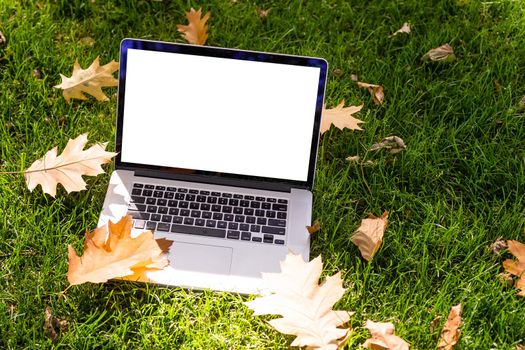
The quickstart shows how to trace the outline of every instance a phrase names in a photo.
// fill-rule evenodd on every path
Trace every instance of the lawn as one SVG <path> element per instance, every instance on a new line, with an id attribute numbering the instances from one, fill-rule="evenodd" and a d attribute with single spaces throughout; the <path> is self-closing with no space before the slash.
<path id="1" fill-rule="evenodd" d="M 514 288 L 500 282 L 501 262 L 510 255 L 506 252 L 492 253 L 487 247 L 498 238 L 525 240 L 525 117 L 519 102 L 525 92 L 525 8 L 522 1 L 420 0 L 389 1 L 269 1 L 217 0 L 198 3 L 194 1 L 80 1 L 76 0 L 32 1 L 0 0 L 0 29 L 7 41 L 0 45 L 0 172 L 22 171 L 56 144 L 61 151 L 68 140 L 88 131 L 91 142 L 109 142 L 108 149 L 114 150 L 116 89 L 105 89 L 111 101 L 66 101 L 54 86 L 60 83 L 60 73 L 69 76 L 76 58 L 85 68 L 99 55 L 103 64 L 117 58 L 121 38 L 129 37 L 184 42 L 175 25 L 186 22 L 184 13 L 193 6 L 210 12 L 208 45 L 324 57 L 331 64 L 325 102 L 330 108 L 345 98 L 347 105 L 365 104 L 356 117 L 364 121 L 363 131 L 332 129 L 321 137 L 312 216 L 321 222 L 322 230 L 313 236 L 311 258 L 322 254 L 325 276 L 341 270 L 347 291 L 335 308 L 354 312 L 348 349 L 358 348 L 370 334 L 362 327 L 367 319 L 395 323 L 396 333 L 417 349 L 435 349 L 443 323 L 452 305 L 463 304 L 463 326 L 457 349 L 514 349 L 525 342 L 525 306 Z M 55 198 L 27 189 L 22 174 L 0 174 L 0 348 L 96 348 L 259 349 L 286 349 L 293 338 L 276 332 L 265 322 L 271 317 L 252 317 L 241 296 L 207 291 L 199 292 L 129 283 L 86 284 L 70 288 L 63 297 L 58 294 L 67 287 L 67 244 L 82 248 L 84 231 L 95 228 L 109 178 L 107 174 L 87 179 L 88 190 L 68 195 L 61 187 Z M 389 210 L 389 223 L 381 249 L 370 263 L 364 261 L 349 238 L 368 213 L 380 214 Z M 55 344 L 44 333 L 44 311 L 48 305 L 56 316 L 69 322 Z M 447 63 L 425 63 L 420 58 L 429 50 L 449 42 L 458 59 Z M 373 144 L 390 135 L 402 137 L 408 148 L 395 156 L 383 151 L 368 151 Z M 361 81 L 384 85 L 386 103 L 376 107 L 367 91 L 357 87 L 350 74 L 356 74 Z M 406 21 L 412 24 L 412 33 L 390 37 Z M 359 154 L 361 162 L 352 164 L 344 158 Z M 261 17 L 257 9 L 270 9 L 267 17 Z"/>

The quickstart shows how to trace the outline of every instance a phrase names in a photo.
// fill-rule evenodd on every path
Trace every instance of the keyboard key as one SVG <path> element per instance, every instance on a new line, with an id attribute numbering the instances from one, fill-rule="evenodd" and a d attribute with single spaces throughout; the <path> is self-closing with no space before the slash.
<path id="1" fill-rule="evenodd" d="M 177 217 L 173 217 L 173 223 L 176 224 L 182 224 L 183 222 L 183 218 L 179 216 L 175 216 Z"/>
<path id="2" fill-rule="evenodd" d="M 156 222 L 148 221 L 146 225 L 146 230 L 155 230 L 156 228 Z"/>
<path id="3" fill-rule="evenodd" d="M 189 207 L 191 208 L 189 209 L 199 209 L 199 203 L 193 202 L 191 202 Z"/>
<path id="4" fill-rule="evenodd" d="M 175 195 L 173 192 L 165 192 L 164 194 L 164 198 L 169 199 L 173 199 Z"/>
<path id="5" fill-rule="evenodd" d="M 134 228 L 139 229 L 144 229 L 146 222 L 145 220 L 134 220 Z"/>
<path id="6" fill-rule="evenodd" d="M 195 225 L 198 226 L 204 226 L 205 224 L 205 220 L 203 219 L 196 219 L 195 221 Z"/>
<path id="7" fill-rule="evenodd" d="M 192 226 L 185 226 L 176 224 L 172 224 L 171 228 L 171 232 L 177 233 L 188 234 L 192 234 L 206 236 L 221 238 L 225 238 L 226 234 L 226 230 L 209 228 L 204 227 Z"/>
<path id="8" fill-rule="evenodd" d="M 134 219 L 150 220 L 150 214 L 148 213 L 139 212 L 135 211 L 131 211 L 126 214 L 129 215 Z"/>
<path id="9" fill-rule="evenodd" d="M 164 197 L 163 196 L 164 191 L 163 193 L 163 191 L 159 191 L 155 190 L 153 193 L 153 197 L 160 198 Z"/>
<path id="10" fill-rule="evenodd" d="M 182 193 L 176 193 L 175 195 L 175 199 L 179 200 L 183 200 L 185 199 L 185 195 Z"/>
<path id="11" fill-rule="evenodd" d="M 254 198 L 257 199 L 255 200 L 262 202 L 266 201 L 265 200 L 265 198 L 263 197 L 258 196 Z"/>
<path id="12" fill-rule="evenodd" d="M 172 219 L 172 216 L 170 215 L 163 215 L 161 221 L 167 223 L 171 223 Z"/>
<path id="13" fill-rule="evenodd" d="M 228 203 L 228 199 L 226 198 L 222 198 L 222 197 L 218 199 L 218 203 L 222 205 L 224 205 Z"/>
<path id="14" fill-rule="evenodd" d="M 156 203 L 156 199 L 151 197 L 150 197 L 146 199 L 146 204 L 151 205 L 155 205 Z"/>
<path id="15" fill-rule="evenodd" d="M 234 207 L 233 209 L 233 213 L 236 214 L 243 214 L 243 208 L 239 207 Z"/>
<path id="16" fill-rule="evenodd" d="M 178 188 L 177 192 L 182 193 L 187 193 L 188 191 L 187 189 L 183 188 Z"/>
<path id="17" fill-rule="evenodd" d="M 277 211 L 286 211 L 287 209 L 287 205 L 283 204 L 273 204 L 272 206 L 272 210 Z"/>
<path id="18" fill-rule="evenodd" d="M 257 219 L 257 224 L 262 225 L 266 225 L 266 218 L 262 218 L 260 217 L 258 218 Z"/>
<path id="19" fill-rule="evenodd" d="M 228 229 L 235 230 L 239 229 L 238 228 L 238 224 L 234 222 L 230 222 L 228 225 Z"/>
<path id="20" fill-rule="evenodd" d="M 285 212 L 278 212 L 277 214 L 277 218 L 282 219 L 286 219 L 287 217 L 287 213 Z"/>
<path id="21" fill-rule="evenodd" d="M 195 194 L 188 194 L 185 196 L 185 200 L 188 201 L 195 201 Z"/>
<path id="22" fill-rule="evenodd" d="M 242 231 L 248 231 L 250 226 L 249 224 L 242 223 L 239 225 L 239 229 Z"/>
<path id="23" fill-rule="evenodd" d="M 142 204 L 145 203 L 146 198 L 145 197 L 137 196 L 131 196 L 131 202 L 136 203 Z"/>
<path id="24" fill-rule="evenodd" d="M 268 224 L 269 226 L 286 227 L 286 221 L 284 220 L 272 219 L 268 219 Z"/>
<path id="25" fill-rule="evenodd" d="M 255 242 L 262 242 L 262 238 L 260 237 L 252 237 L 252 241 Z"/>
<path id="26" fill-rule="evenodd" d="M 230 199 L 228 202 L 229 205 L 232 206 L 238 206 L 239 204 L 239 200 L 237 199 Z"/>
<path id="27" fill-rule="evenodd" d="M 133 186 L 135 188 L 143 188 L 144 186 L 143 184 L 139 183 L 134 183 Z"/>
<path id="28" fill-rule="evenodd" d="M 212 204 L 218 203 L 217 202 L 217 197 L 214 197 L 210 196 L 212 197 L 207 197 L 207 203 Z"/>
<path id="29" fill-rule="evenodd" d="M 190 216 L 194 218 L 200 218 L 201 212 L 197 210 L 193 210 L 192 209 L 191 214 Z"/>
<path id="30" fill-rule="evenodd" d="M 190 210 L 186 209 L 181 209 L 179 213 L 180 216 L 190 216 Z"/>
<path id="31" fill-rule="evenodd" d="M 260 232 L 260 230 L 261 226 L 257 225 L 251 225 L 250 227 L 250 231 L 252 232 L 256 232 L 256 233 Z"/>
<path id="32" fill-rule="evenodd" d="M 133 189 L 131 194 L 136 196 L 140 196 L 142 194 L 142 190 L 140 189 L 135 188 Z"/>
<path id="33" fill-rule="evenodd" d="M 226 229 L 227 227 L 227 222 L 223 221 L 219 221 L 217 224 L 217 227 L 221 229 Z"/>
<path id="34" fill-rule="evenodd" d="M 157 201 L 157 205 L 162 206 L 166 206 L 167 204 L 167 200 L 165 199 L 158 199 Z"/>
<path id="35" fill-rule="evenodd" d="M 189 204 L 188 202 L 184 201 L 179 201 L 178 205 L 180 209 L 181 208 L 188 208 Z"/>
<path id="36" fill-rule="evenodd" d="M 251 201 L 253 202 L 250 202 L 250 207 L 256 209 L 260 208 L 261 204 L 261 203 L 255 201 Z"/>
<path id="37" fill-rule="evenodd" d="M 281 204 L 287 204 L 288 202 L 288 200 L 284 199 L 278 199 L 278 200 L 277 202 Z"/>
<path id="38" fill-rule="evenodd" d="M 219 192 L 211 192 L 211 196 L 218 197 L 222 194 Z"/>
<path id="39" fill-rule="evenodd" d="M 146 189 L 153 189 L 156 187 L 153 185 L 146 184 L 144 187 Z"/>
<path id="40" fill-rule="evenodd" d="M 206 227 L 212 227 L 212 228 L 216 227 L 216 221 L 214 220 L 207 220 L 206 223 Z"/>
<path id="41" fill-rule="evenodd" d="M 273 243 L 273 236 L 271 235 L 265 234 L 263 238 L 263 242 L 266 243 Z"/>
<path id="42" fill-rule="evenodd" d="M 274 198 L 267 198 L 266 201 L 271 203 L 275 203 L 276 201 L 276 199 Z"/>
<path id="43" fill-rule="evenodd" d="M 145 211 L 147 206 L 144 204 L 142 204 L 130 203 L 128 207 L 128 211 Z"/>
<path id="44" fill-rule="evenodd" d="M 169 214 L 172 215 L 178 215 L 179 213 L 179 209 L 177 208 L 170 208 L 169 210 Z"/>
<path id="45" fill-rule="evenodd" d="M 187 225 L 193 225 L 194 221 L 194 219 L 192 218 L 187 217 L 185 218 L 184 219 L 184 224 Z"/>
<path id="46" fill-rule="evenodd" d="M 223 216 L 223 214 L 216 212 L 214 213 L 213 214 L 213 219 L 216 220 L 222 220 Z"/>
<path id="47" fill-rule="evenodd" d="M 231 198 L 232 196 L 232 194 L 228 193 L 224 193 L 223 192 L 222 197 L 227 198 Z"/>
<path id="48" fill-rule="evenodd" d="M 239 194 L 235 194 L 234 193 L 233 198 L 238 199 L 242 199 L 243 197 L 243 196 Z"/>
<path id="49" fill-rule="evenodd" d="M 263 226 L 262 228 L 262 232 L 265 233 L 276 234 L 280 235 L 284 235 L 285 233 L 285 228 L 281 227 L 267 226 Z"/>
<path id="50" fill-rule="evenodd" d="M 251 239 L 251 233 L 249 232 L 242 232 L 241 235 L 241 240 L 248 241 L 252 240 Z"/>
<path id="51" fill-rule="evenodd" d="M 246 223 L 253 224 L 256 222 L 256 218 L 252 216 L 248 216 L 247 218 L 246 216 Z"/>
<path id="52" fill-rule="evenodd" d="M 166 189 L 165 186 L 158 185 L 154 187 L 156 188 L 154 189 L 164 191 Z"/>
<path id="53" fill-rule="evenodd" d="M 275 239 L 274 242 L 276 244 L 282 245 L 284 244 L 284 240 L 279 239 Z"/>
<path id="54" fill-rule="evenodd" d="M 266 217 L 269 218 L 275 218 L 276 216 L 276 212 L 268 210 L 267 212 L 266 210 Z"/>
<path id="55" fill-rule="evenodd" d="M 203 203 L 200 205 L 200 209 L 202 210 L 209 211 L 211 208 L 210 204 Z"/>
<path id="56" fill-rule="evenodd" d="M 234 217 L 233 214 L 224 214 L 223 219 L 226 221 L 233 221 Z"/>
<path id="57" fill-rule="evenodd" d="M 222 208 L 222 212 L 225 213 L 231 213 L 232 211 L 232 207 L 228 206 L 223 206 Z"/>
<path id="58" fill-rule="evenodd" d="M 265 210 L 271 209 L 271 203 L 264 202 L 266 203 L 262 203 L 261 208 Z"/>
<path id="59" fill-rule="evenodd" d="M 212 217 L 212 213 L 207 211 L 203 212 L 202 211 L 201 217 L 205 219 L 210 219 Z"/>
<path id="60" fill-rule="evenodd" d="M 155 221 L 160 221 L 161 219 L 161 215 L 159 214 L 152 214 L 150 220 Z"/>
<path id="61" fill-rule="evenodd" d="M 254 200 L 255 198 L 254 196 L 250 195 L 246 195 L 245 194 L 244 199 L 249 200 Z"/>
<path id="62" fill-rule="evenodd" d="M 190 189 L 189 192 L 189 193 L 194 194 L 198 194 L 198 190 L 194 189 Z"/>
<path id="63" fill-rule="evenodd" d="M 262 217 L 264 217 L 264 212 L 265 214 L 264 210 L 260 209 L 256 209 L 258 210 L 255 210 L 255 216 Z"/>
<path id="64" fill-rule="evenodd" d="M 175 200 L 169 200 L 168 202 L 168 206 L 171 207 L 177 207 L 177 203 L 179 203 Z"/>
<path id="65" fill-rule="evenodd" d="M 243 207 L 249 207 L 250 203 L 250 201 L 246 200 L 241 200 L 240 202 L 240 206 Z"/>
<path id="66" fill-rule="evenodd" d="M 167 191 L 174 192 L 177 190 L 175 187 L 167 187 Z"/>
<path id="67" fill-rule="evenodd" d="M 205 190 L 201 190 L 199 193 L 199 194 L 207 196 L 210 195 L 210 192 Z"/>
<path id="68" fill-rule="evenodd" d="M 152 190 L 146 190 L 146 189 L 142 191 L 142 195 L 145 196 L 152 196 L 153 192 Z"/>
<path id="69" fill-rule="evenodd" d="M 235 231 L 229 230 L 227 234 L 227 238 L 230 239 L 237 239 L 238 241 L 240 234 L 240 232 L 239 231 Z"/>
<path id="70" fill-rule="evenodd" d="M 154 206 L 151 205 L 147 207 L 147 212 L 151 213 L 155 213 L 157 212 L 157 208 L 158 207 Z"/>
<path id="71" fill-rule="evenodd" d="M 221 206 L 216 204 L 215 204 L 211 206 L 211 210 L 214 212 L 220 212 L 221 210 Z"/>
<path id="72" fill-rule="evenodd" d="M 206 196 L 200 195 L 198 195 L 197 198 L 197 202 L 202 203 L 206 202 Z"/>
<path id="73" fill-rule="evenodd" d="M 246 218 L 242 215 L 235 215 L 235 222 L 239 223 L 243 223 L 245 219 Z"/>
<path id="74" fill-rule="evenodd" d="M 166 207 L 159 207 L 157 212 L 160 214 L 167 214 L 168 212 L 168 208 Z"/>
<path id="75" fill-rule="evenodd" d="M 170 230 L 170 226 L 172 226 L 168 223 L 158 223 L 157 226 L 157 230 L 160 231 L 166 231 L 166 232 Z"/>

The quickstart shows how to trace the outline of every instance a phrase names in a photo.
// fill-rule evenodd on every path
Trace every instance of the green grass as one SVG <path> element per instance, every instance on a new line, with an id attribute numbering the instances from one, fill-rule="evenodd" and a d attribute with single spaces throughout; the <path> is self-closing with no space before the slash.
<path id="1" fill-rule="evenodd" d="M 525 9 L 521 1 L 331 1 L 213 1 L 205 2 L 204 10 L 211 11 L 209 45 L 317 56 L 328 59 L 331 71 L 342 70 L 341 77 L 330 73 L 326 101 L 331 107 L 344 98 L 348 104 L 366 103 L 357 117 L 365 121 L 363 133 L 333 129 L 324 135 L 320 144 L 313 216 L 321 221 L 322 229 L 313 239 L 311 256 L 322 255 L 327 275 L 342 271 L 347 292 L 336 308 L 355 311 L 348 348 L 357 348 L 369 335 L 362 326 L 367 319 L 394 322 L 398 334 L 418 349 L 435 349 L 442 323 L 430 333 L 430 322 L 439 315 L 445 319 L 452 305 L 463 303 L 463 324 L 458 349 L 515 349 L 516 344 L 525 344 L 525 306 L 513 288 L 505 287 L 496 279 L 507 252 L 497 256 L 485 248 L 498 237 L 523 240 L 525 224 L 525 118 L 517 103 L 525 93 Z M 287 349 L 292 338 L 275 332 L 265 321 L 269 318 L 253 317 L 240 296 L 211 292 L 189 292 L 179 289 L 127 283 L 86 284 L 69 289 L 63 298 L 57 294 L 67 287 L 67 243 L 81 248 L 84 230 L 95 228 L 109 176 L 105 175 L 87 179 L 89 190 L 68 195 L 61 188 L 55 199 L 42 194 L 40 187 L 30 194 L 21 175 L 0 175 L 0 348 L 90 348 Z M 124 36 L 182 42 L 175 25 L 185 22 L 184 11 L 200 5 L 192 1 L 0 1 L 0 31 L 7 37 L 7 46 L 0 49 L 0 171 L 22 171 L 56 144 L 62 150 L 67 140 L 87 131 L 91 141 L 110 141 L 109 149 L 114 149 L 116 89 L 107 89 L 110 102 L 82 101 L 67 103 L 53 86 L 60 82 L 59 73 L 70 75 L 75 58 L 85 68 L 99 55 L 103 64 L 118 57 L 119 42 Z M 364 262 L 349 237 L 369 211 L 379 216 L 385 209 L 391 213 L 382 248 L 371 263 Z M 44 309 L 50 305 L 55 315 L 69 321 L 69 328 L 54 345 L 43 331 Z M 424 64 L 420 57 L 429 50 L 448 42 L 454 47 L 458 60 L 445 64 Z M 391 134 L 403 137 L 408 149 L 399 155 L 367 151 L 372 144 Z M 377 108 L 366 91 L 358 88 L 349 76 L 354 72 L 363 81 L 384 85 L 387 103 Z M 406 20 L 414 26 L 411 35 L 389 38 Z M 374 165 L 351 164 L 344 159 L 355 154 Z M 257 8 L 272 8 L 266 20 L 258 17 Z M 93 48 L 78 41 L 87 35 L 96 39 Z M 35 69 L 41 71 L 41 80 L 32 75 Z"/>

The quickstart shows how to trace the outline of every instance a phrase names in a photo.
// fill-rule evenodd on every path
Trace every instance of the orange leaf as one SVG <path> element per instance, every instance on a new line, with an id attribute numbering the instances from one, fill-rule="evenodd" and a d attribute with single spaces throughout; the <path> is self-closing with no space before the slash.
<path id="1" fill-rule="evenodd" d="M 57 146 L 46 153 L 44 157 L 34 162 L 24 173 L 27 185 L 31 192 L 36 186 L 41 185 L 44 192 L 49 194 L 54 198 L 56 194 L 56 187 L 58 183 L 62 184 L 68 193 L 75 191 L 80 191 L 86 189 L 86 184 L 82 177 L 83 175 L 94 176 L 104 173 L 101 165 L 109 162 L 118 153 L 108 152 L 105 151 L 106 144 L 96 144 L 85 150 L 82 150 L 87 142 L 87 134 L 81 134 L 75 140 L 70 139 L 61 155 L 57 156 Z"/>
<path id="2" fill-rule="evenodd" d="M 370 213 L 368 219 L 363 219 L 361 225 L 351 237 L 351 241 L 357 246 L 365 260 L 370 261 L 378 250 L 382 243 L 384 232 L 388 223 L 388 211 L 385 211 L 381 217 L 376 217 Z"/>
<path id="3" fill-rule="evenodd" d="M 177 25 L 177 30 L 183 34 L 188 43 L 193 44 L 200 45 L 204 45 L 208 37 L 207 31 L 208 27 L 206 23 L 210 16 L 210 12 L 206 13 L 203 18 L 201 18 L 202 12 L 200 7 L 196 12 L 192 7 L 189 12 L 185 13 L 188 20 L 188 25 Z"/>
<path id="4" fill-rule="evenodd" d="M 101 87 L 112 87 L 118 85 L 118 80 L 113 77 L 113 73 L 119 69 L 119 63 L 113 60 L 109 63 L 100 67 L 99 60 L 98 56 L 89 67 L 85 70 L 81 68 L 77 60 L 74 65 L 72 76 L 69 78 L 61 74 L 62 83 L 53 87 L 63 89 L 63 95 L 67 102 L 69 102 L 71 98 L 83 100 L 88 99 L 83 93 L 87 93 L 93 96 L 99 101 L 105 101 L 109 99 L 102 91 Z"/>
<path id="5" fill-rule="evenodd" d="M 365 326 L 370 332 L 372 337 L 366 340 L 362 347 L 378 350 L 409 350 L 409 344 L 399 337 L 394 334 L 394 325 L 391 323 L 374 322 L 368 319 Z"/>
<path id="6" fill-rule="evenodd" d="M 445 323 L 443 330 L 441 334 L 437 348 L 439 350 L 449 350 L 453 349 L 455 344 L 458 342 L 461 332 L 459 328 L 462 322 L 461 317 L 462 306 L 459 304 L 453 307 L 452 307 L 447 320 Z"/>
<path id="7" fill-rule="evenodd" d="M 308 234 L 313 234 L 318 232 L 321 228 L 320 223 L 317 219 L 313 224 L 312 226 L 306 226 L 307 230 L 310 233 Z"/>
<path id="8" fill-rule="evenodd" d="M 366 83 L 362 82 L 357 82 L 358 87 L 368 89 L 373 98 L 374 104 L 379 105 L 383 104 L 384 102 L 384 94 L 383 87 L 379 85 Z"/>
<path id="9" fill-rule="evenodd" d="M 323 134 L 330 129 L 331 124 L 340 129 L 348 128 L 352 130 L 363 130 L 357 125 L 364 122 L 354 117 L 353 118 L 353 114 L 358 112 L 362 109 L 363 105 L 358 106 L 354 106 L 344 107 L 345 102 L 343 99 L 338 106 L 330 109 L 323 108 L 320 133 Z"/>
<path id="10" fill-rule="evenodd" d="M 339 273 L 328 278 L 320 285 L 318 283 L 322 269 L 322 261 L 320 256 L 309 262 L 304 262 L 301 256 L 289 253 L 285 260 L 281 262 L 281 273 L 263 273 L 263 286 L 269 291 L 267 295 L 245 303 L 250 309 L 254 310 L 254 315 L 277 314 L 283 317 L 268 322 L 280 332 L 297 336 L 290 346 L 306 346 L 310 349 L 319 348 L 336 350 L 345 345 L 341 340 L 348 336 L 349 328 L 339 328 L 348 321 L 352 313 L 345 311 L 336 311 L 332 310 L 333 305 L 343 296 L 345 290 L 342 286 L 342 281 Z"/>
<path id="11" fill-rule="evenodd" d="M 503 262 L 503 266 L 507 272 L 513 275 L 519 277 L 515 284 L 515 286 L 519 291 L 518 296 L 525 296 L 525 244 L 519 242 L 514 240 L 507 240 L 508 249 L 518 260 L 508 259 Z"/>
<path id="12" fill-rule="evenodd" d="M 69 261 L 68 280 L 71 286 L 87 282 L 98 283 L 105 282 L 110 279 L 125 277 L 132 280 L 147 281 L 146 272 L 163 268 L 168 265 L 168 260 L 163 254 L 151 231 L 143 232 L 135 238 L 131 238 L 132 222 L 131 216 L 126 216 L 116 223 L 108 222 L 109 232 L 106 226 L 99 227 L 91 233 L 86 232 L 86 237 L 83 255 L 79 257 L 72 246 L 68 246 L 68 257 Z"/>

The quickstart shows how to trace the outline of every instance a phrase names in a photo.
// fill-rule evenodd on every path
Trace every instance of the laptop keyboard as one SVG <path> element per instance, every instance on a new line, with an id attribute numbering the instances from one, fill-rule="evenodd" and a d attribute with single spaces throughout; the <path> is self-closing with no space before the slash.
<path id="1" fill-rule="evenodd" d="M 283 245 L 286 232 L 287 220 L 288 200 L 280 198 L 211 191 L 140 183 L 133 183 L 131 202 L 128 207 L 128 214 L 134 218 L 134 228 L 156 231 L 172 232 L 254 242 L 258 242 Z"/>

